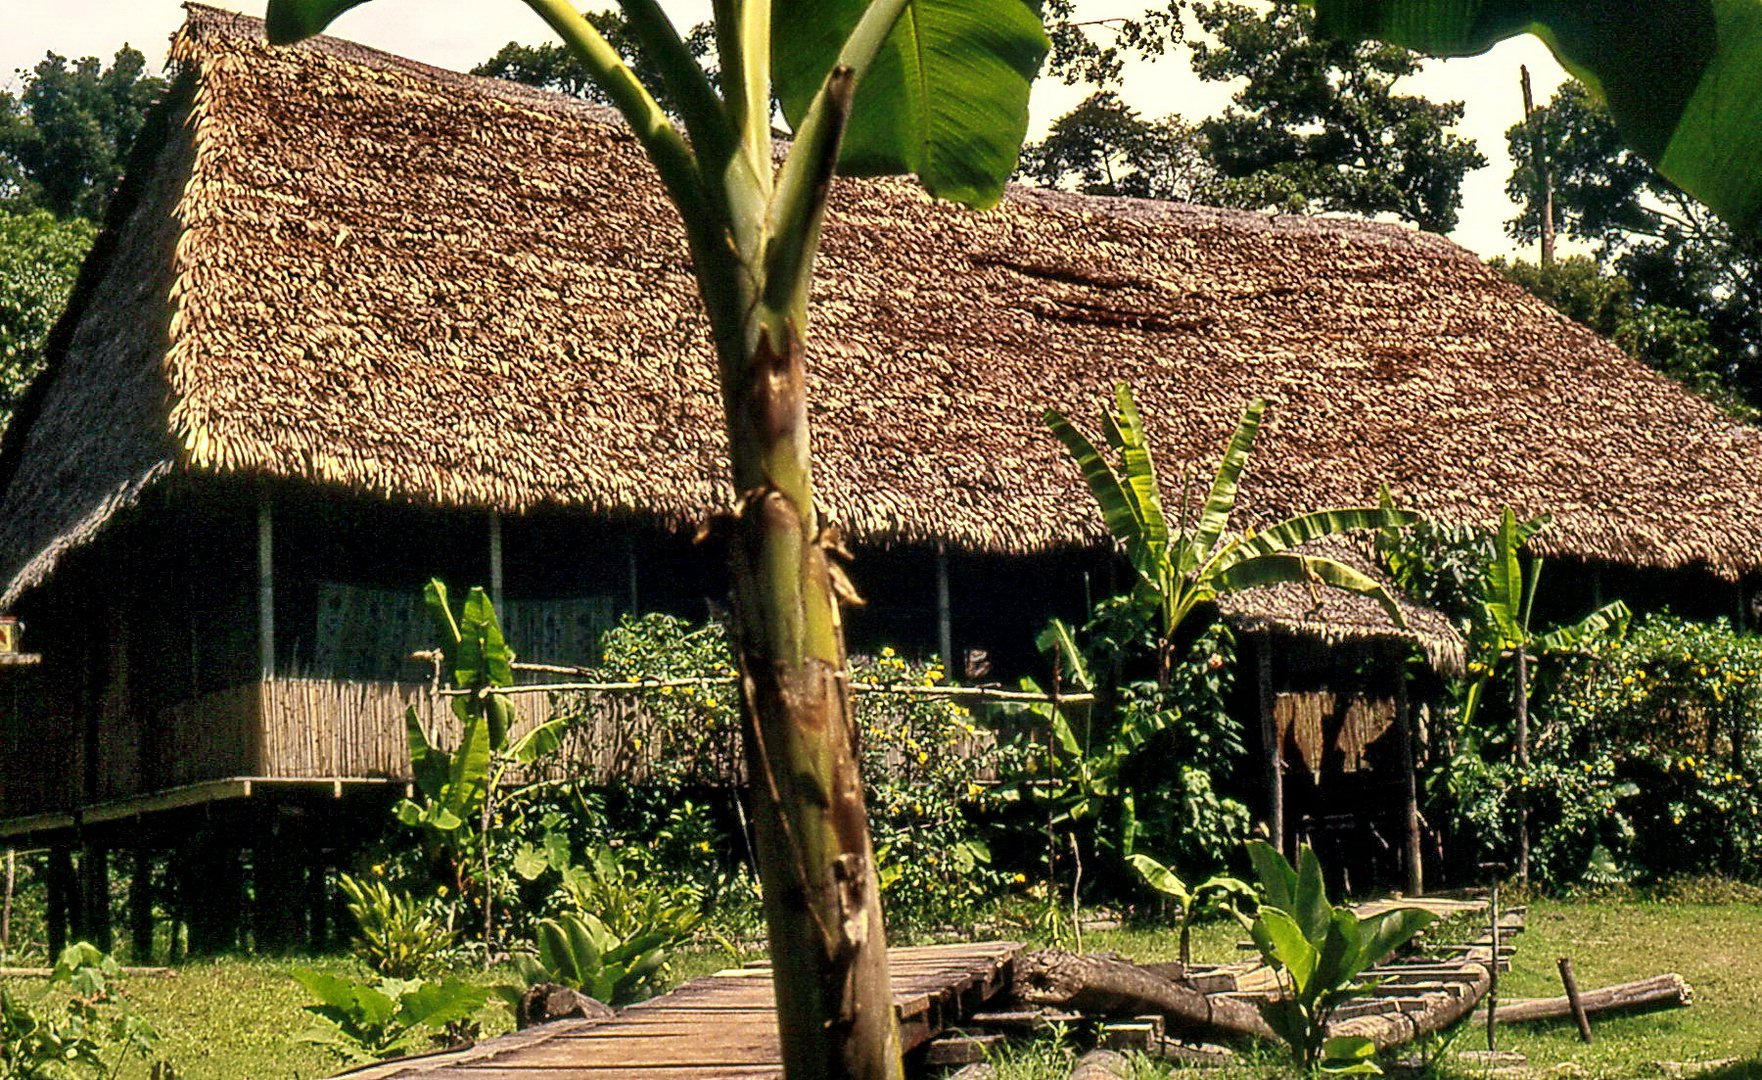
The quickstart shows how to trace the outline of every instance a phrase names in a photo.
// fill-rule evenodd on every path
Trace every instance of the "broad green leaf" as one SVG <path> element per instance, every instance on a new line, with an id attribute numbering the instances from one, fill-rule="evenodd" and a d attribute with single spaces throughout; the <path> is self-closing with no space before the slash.
<path id="1" fill-rule="evenodd" d="M 460 743 L 452 756 L 446 793 L 447 809 L 461 818 L 469 814 L 487 781 L 491 752 L 488 720 L 480 717 L 468 720 L 463 726 Z"/>
<path id="2" fill-rule="evenodd" d="M 1577 623 L 1557 628 L 1536 638 L 1533 644 L 1538 652 L 1557 652 L 1578 648 L 1587 641 L 1619 629 L 1625 625 L 1631 616 L 1631 611 L 1624 602 L 1618 600 L 1607 604 L 1586 616 Z"/>
<path id="3" fill-rule="evenodd" d="M 1067 720 L 1061 715 L 1055 715 L 1051 722 L 1051 731 L 1053 738 L 1062 751 L 1072 757 L 1082 757 L 1082 749 Z"/>
<path id="4" fill-rule="evenodd" d="M 1160 496 L 1160 487 L 1147 437 L 1129 385 L 1122 382 L 1115 387 L 1117 413 L 1104 413 L 1109 436 L 1121 455 L 1125 478 L 1124 491 L 1134 508 L 1142 543 L 1160 555 L 1168 546 L 1170 533 Z"/>
<path id="5" fill-rule="evenodd" d="M 487 1001 L 491 992 L 489 988 L 473 985 L 455 977 L 450 977 L 442 982 L 426 982 L 402 995 L 399 1000 L 398 1019 L 410 1025 L 425 1025 L 437 1028 L 470 1017 Z"/>
<path id="6" fill-rule="evenodd" d="M 1402 629 L 1406 626 L 1405 619 L 1394 597 L 1381 582 L 1347 565 L 1323 557 L 1298 555 L 1287 552 L 1254 557 L 1230 566 L 1217 575 L 1217 587 L 1221 593 L 1237 592 L 1249 588 L 1286 583 L 1312 583 L 1366 596 L 1381 604 L 1395 626 Z"/>
<path id="7" fill-rule="evenodd" d="M 1519 615 L 1524 595 L 1524 583 L 1519 554 L 1521 543 L 1517 537 L 1518 528 L 1514 513 L 1509 506 L 1502 513 L 1500 526 L 1496 534 L 1494 556 L 1488 568 L 1486 583 L 1487 600 L 1483 606 L 1489 621 L 1508 642 L 1514 643 L 1522 639 Z"/>
<path id="8" fill-rule="evenodd" d="M 1374 37 L 1436 55 L 1479 54 L 1507 37 L 1530 32 L 1544 40 L 1567 68 L 1605 99 L 1626 141 L 1672 181 L 1742 230 L 1753 231 L 1762 223 L 1762 0 L 1653 0 L 1643 3 L 1565 3 L 1543 0 L 1313 0 L 1323 31 L 1347 37 Z"/>
<path id="9" fill-rule="evenodd" d="M 286 44 L 299 41 L 323 32 L 342 13 L 368 0 L 269 0 L 266 18 L 266 31 L 271 44 Z"/>
<path id="10" fill-rule="evenodd" d="M 1416 523 L 1420 517 L 1416 513 L 1378 507 L 1350 507 L 1317 511 L 1296 516 L 1240 538 L 1217 556 L 1216 563 L 1219 570 L 1258 555 L 1272 554 L 1298 547 L 1310 542 L 1351 531 L 1367 529 L 1397 529 Z"/>
<path id="11" fill-rule="evenodd" d="M 1288 861 L 1272 845 L 1260 840 L 1247 841 L 1246 847 L 1260 884 L 1264 902 L 1268 905 L 1289 911 L 1295 906 L 1297 873 Z"/>
<path id="12" fill-rule="evenodd" d="M 504 638 L 497 615 L 488 596 L 481 587 L 473 587 L 468 594 L 459 628 L 461 640 L 461 658 L 458 667 L 475 669 L 477 677 L 493 686 L 504 687 L 514 685 L 512 665 L 514 654 Z"/>
<path id="13" fill-rule="evenodd" d="M 1291 914 L 1275 907 L 1263 906 L 1251 930 L 1251 934 L 1257 946 L 1269 963 L 1282 967 L 1289 973 L 1299 997 L 1308 993 L 1320 956 Z"/>
<path id="14" fill-rule="evenodd" d="M 355 983 L 341 977 L 305 968 L 295 968 L 288 973 L 292 978 L 322 1003 L 343 1010 L 353 1009 L 357 1000 Z"/>
<path id="15" fill-rule="evenodd" d="M 1118 477 L 1100 450 L 1059 412 L 1049 409 L 1043 415 L 1044 420 L 1078 465 L 1090 490 L 1101 510 L 1106 525 L 1115 538 L 1130 546 L 1142 542 L 1140 523 Z"/>
<path id="16" fill-rule="evenodd" d="M 1036 638 L 1036 644 L 1041 652 L 1049 655 L 1058 666 L 1062 682 L 1075 686 L 1084 691 L 1093 690 L 1093 681 L 1088 670 L 1086 660 L 1069 625 L 1062 620 L 1052 619 Z"/>
<path id="17" fill-rule="evenodd" d="M 1234 508 L 1241 475 L 1245 468 L 1267 406 L 1265 399 L 1257 398 L 1252 400 L 1244 410 L 1237 429 L 1229 441 L 1214 477 L 1203 507 L 1192 546 L 1194 563 L 1203 561 L 1217 544 L 1228 525 L 1229 518 Z"/>
<path id="18" fill-rule="evenodd" d="M 456 667 L 457 648 L 460 640 L 460 629 L 451 609 L 448 591 L 444 583 L 438 579 L 431 579 L 424 590 L 424 602 L 440 640 L 441 650 L 448 668 Z"/>
<path id="19" fill-rule="evenodd" d="M 577 962 L 567 933 L 557 920 L 548 919 L 539 921 L 535 930 L 540 962 L 548 974 L 557 981 L 567 986 L 578 987 L 582 985 L 584 974 Z"/>
<path id="20" fill-rule="evenodd" d="M 1466 728 L 1471 725 L 1478 710 L 1479 704 L 1484 695 L 1490 676 L 1483 675 L 1470 683 L 1465 693 L 1459 723 Z"/>
<path id="21" fill-rule="evenodd" d="M 1381 1075 L 1382 1071 L 1373 1060 L 1376 1052 L 1375 1042 L 1363 1036 L 1335 1036 L 1322 1043 L 1320 1073 L 1331 1076 L 1366 1075 Z"/>
<path id="22" fill-rule="evenodd" d="M 1435 915 L 1417 908 L 1398 908 L 1363 919 L 1359 930 L 1363 938 L 1362 961 L 1356 970 L 1347 975 L 1354 978 L 1365 969 L 1382 962 L 1426 926 L 1435 920 Z"/>
<path id="23" fill-rule="evenodd" d="M 421 724 L 417 709 L 413 706 L 407 708 L 405 715 L 407 743 L 417 789 L 430 799 L 438 798 L 446 779 L 449 766 L 448 755 L 431 744 Z"/>
<path id="24" fill-rule="evenodd" d="M 1029 88 L 1049 45 L 1036 5 L 1029 0 L 908 0 L 884 45 L 858 85 L 840 156 L 841 169 L 851 175 L 915 174 L 933 195 L 984 209 L 997 203 L 1015 166 L 1027 125 Z M 789 123 L 799 125 L 871 0 L 774 0 L 772 54 L 775 91 Z"/>
<path id="25" fill-rule="evenodd" d="M 1315 986 L 1322 992 L 1340 989 L 1351 983 L 1360 968 L 1354 966 L 1362 950 L 1359 919 L 1348 909 L 1331 909 L 1320 942 L 1319 956 L 1315 974 Z"/>
<path id="26" fill-rule="evenodd" d="M 1191 897 L 1185 883 L 1170 869 L 1149 856 L 1140 853 L 1130 855 L 1127 860 L 1150 888 L 1175 899 L 1185 911 L 1191 902 Z"/>
<path id="27" fill-rule="evenodd" d="M 529 843 L 522 843 L 513 851 L 512 868 L 522 880 L 533 881 L 550 868 L 550 862 L 543 851 Z"/>
<path id="28" fill-rule="evenodd" d="M 572 717 L 558 717 L 538 725 L 515 742 L 509 749 L 509 755 L 522 764 L 531 764 L 557 751 L 562 745 L 564 739 L 572 724 Z"/>
<path id="29" fill-rule="evenodd" d="M 1286 909 L 1298 922 L 1306 936 L 1313 942 L 1320 942 L 1325 939 L 1334 910 L 1327 900 L 1323 875 L 1319 860 L 1314 851 L 1307 843 L 1299 846 L 1293 908 Z"/>

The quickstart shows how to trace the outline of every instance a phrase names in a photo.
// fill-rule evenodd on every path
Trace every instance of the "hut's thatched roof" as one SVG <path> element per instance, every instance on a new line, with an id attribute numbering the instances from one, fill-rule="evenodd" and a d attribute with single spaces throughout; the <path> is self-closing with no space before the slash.
<path id="1" fill-rule="evenodd" d="M 8 602 L 159 477 L 181 470 L 290 478 L 405 499 L 510 511 L 555 503 L 690 522 L 726 494 L 714 371 L 679 230 L 636 144 L 605 111 L 518 86 L 446 73 L 330 39 L 271 50 L 257 20 L 194 6 L 174 50 L 188 73 L 137 165 L 51 348 L 50 367 L 0 450 L 0 602 Z M 1013 189 L 999 210 L 981 215 L 933 203 L 906 181 L 839 183 L 816 294 L 811 386 L 823 502 L 854 538 L 877 542 L 935 540 L 997 552 L 1098 541 L 1102 525 L 1075 472 L 1037 418 L 1048 404 L 1086 421 L 1116 379 L 1134 383 L 1169 472 L 1209 467 L 1249 395 L 1270 394 L 1276 405 L 1242 493 L 1246 525 L 1319 505 L 1368 502 L 1386 481 L 1408 505 L 1457 519 L 1490 519 L 1503 504 L 1555 516 L 1540 545 L 1553 552 L 1662 568 L 1700 564 L 1729 577 L 1755 567 L 1762 540 L 1762 432 L 1745 428 L 1549 309 L 1446 240 L 1387 225 L 1260 215 Z"/>

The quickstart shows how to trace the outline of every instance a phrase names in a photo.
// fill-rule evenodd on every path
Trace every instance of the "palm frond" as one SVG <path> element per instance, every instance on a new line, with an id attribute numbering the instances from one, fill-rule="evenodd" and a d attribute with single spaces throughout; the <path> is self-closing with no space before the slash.
<path id="1" fill-rule="evenodd" d="M 1204 560 L 1228 527 L 1229 518 L 1234 508 L 1241 475 L 1245 468 L 1267 406 L 1265 398 L 1255 398 L 1247 406 L 1219 464 L 1203 507 L 1190 549 L 1189 564 L 1195 565 Z"/>

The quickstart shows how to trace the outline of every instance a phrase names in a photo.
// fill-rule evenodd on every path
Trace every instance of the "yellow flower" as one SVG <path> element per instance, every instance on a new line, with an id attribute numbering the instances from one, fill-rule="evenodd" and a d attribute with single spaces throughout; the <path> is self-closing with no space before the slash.
<path id="1" fill-rule="evenodd" d="M 384 876 L 385 869 L 383 864 L 375 864 L 371 867 L 371 871 L 374 876 Z"/>
<path id="2" fill-rule="evenodd" d="M 894 648 L 890 646 L 884 646 L 881 650 L 880 654 L 882 658 L 892 658 L 897 654 Z"/>
<path id="3" fill-rule="evenodd" d="M 1026 874 L 1019 872 L 1012 875 L 1013 882 L 1017 884 L 1022 884 L 1027 881 Z"/>

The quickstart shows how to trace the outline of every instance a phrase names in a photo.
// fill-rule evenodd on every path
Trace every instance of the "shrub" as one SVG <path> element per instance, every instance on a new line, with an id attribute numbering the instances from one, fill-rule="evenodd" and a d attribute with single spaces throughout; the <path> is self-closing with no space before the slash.
<path id="1" fill-rule="evenodd" d="M 379 975 L 392 979 L 415 979 L 439 966 L 446 951 L 456 943 L 457 936 L 431 904 L 419 902 L 407 894 L 393 892 L 380 880 L 361 880 L 344 873 L 337 882 L 346 899 L 346 906 L 358 925 L 350 950 Z"/>
<path id="2" fill-rule="evenodd" d="M 113 990 L 120 969 L 113 958 L 82 941 L 64 948 L 43 991 L 33 998 L 0 986 L 0 1077 L 39 1078 L 91 1075 L 114 1076 L 128 1057 L 149 1058 L 158 1040 L 155 1031 L 132 1012 Z"/>
<path id="3" fill-rule="evenodd" d="M 675 939 L 664 931 L 625 936 L 614 932 L 601 920 L 588 913 L 572 913 L 540 921 L 537 926 L 537 958 L 524 954 L 516 955 L 516 964 L 527 987 L 543 983 L 555 983 L 574 988 L 605 1004 L 620 1006 L 650 997 L 665 971 L 668 944 Z"/>
<path id="4" fill-rule="evenodd" d="M 324 1047 L 347 1062 L 359 1063 L 417 1052 L 435 1043 L 451 1043 L 445 1032 L 466 1022 L 487 1001 L 491 991 L 453 977 L 437 983 L 418 980 L 382 979 L 366 982 L 305 969 L 295 969 L 290 975 L 320 1001 L 304 1007 L 321 1022 L 298 1038 Z"/>

